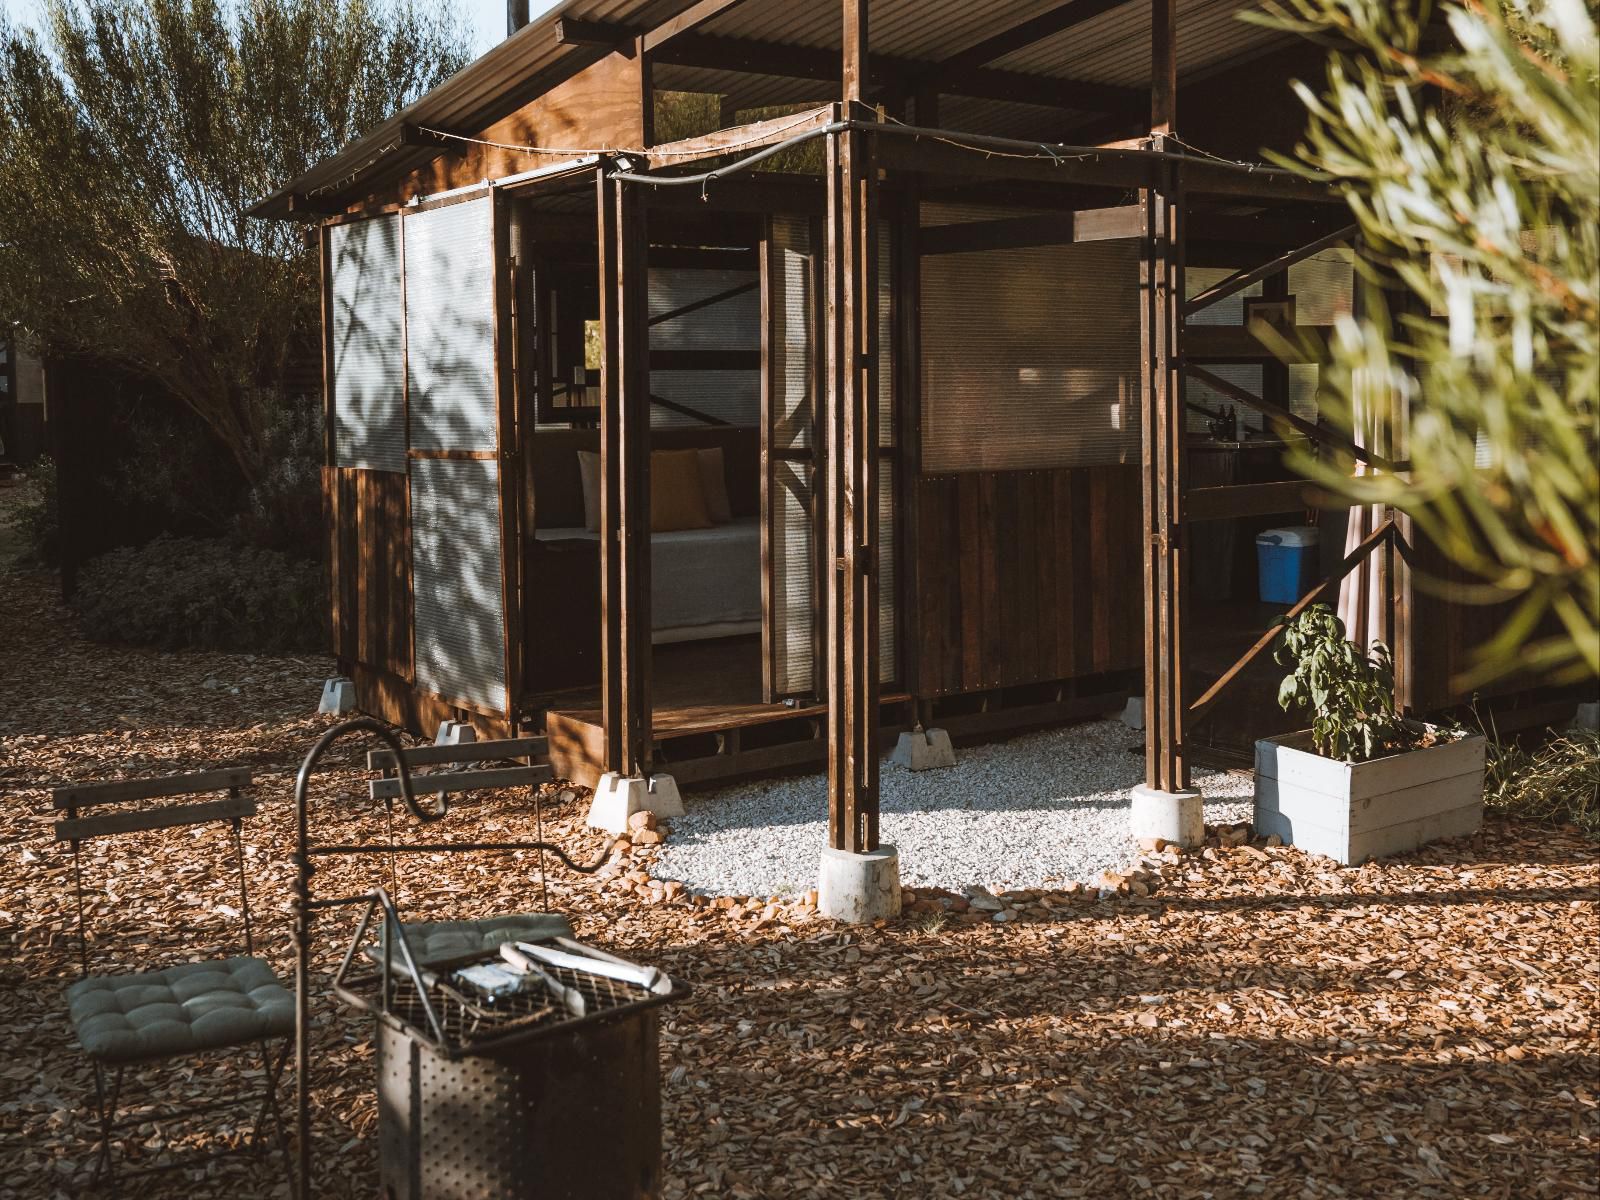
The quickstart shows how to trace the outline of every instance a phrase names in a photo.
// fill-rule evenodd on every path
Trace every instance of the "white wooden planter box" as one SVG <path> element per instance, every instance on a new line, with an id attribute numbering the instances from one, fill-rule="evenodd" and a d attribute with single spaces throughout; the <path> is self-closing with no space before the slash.
<path id="1" fill-rule="evenodd" d="M 1433 840 L 1470 834 L 1481 826 L 1486 745 L 1480 734 L 1353 765 L 1311 753 L 1309 733 L 1302 732 L 1256 742 L 1255 835 L 1277 835 L 1287 844 L 1349 864 L 1408 851 Z"/>

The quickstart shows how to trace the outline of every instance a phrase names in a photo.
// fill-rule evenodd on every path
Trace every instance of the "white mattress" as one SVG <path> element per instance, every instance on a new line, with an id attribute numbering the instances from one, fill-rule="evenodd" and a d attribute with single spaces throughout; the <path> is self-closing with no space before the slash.
<path id="1" fill-rule="evenodd" d="M 761 624 L 760 531 L 758 518 L 741 518 L 712 528 L 655 533 L 651 538 L 653 642 L 679 641 L 760 631 Z M 571 540 L 599 541 L 599 533 L 581 527 L 541 529 L 535 534 L 540 541 Z"/>

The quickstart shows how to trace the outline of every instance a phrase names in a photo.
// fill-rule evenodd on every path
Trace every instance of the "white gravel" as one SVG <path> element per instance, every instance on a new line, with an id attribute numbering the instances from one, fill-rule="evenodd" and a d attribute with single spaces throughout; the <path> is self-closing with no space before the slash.
<path id="1" fill-rule="evenodd" d="M 880 835 L 899 850 L 902 883 L 908 886 L 1034 888 L 1089 881 L 1100 872 L 1130 865 L 1138 849 L 1129 832 L 1129 790 L 1143 778 L 1141 735 L 1117 721 L 1101 721 L 1027 735 L 1002 743 L 958 749 L 955 768 L 914 773 L 883 762 Z M 653 873 L 659 878 L 682 880 L 689 889 L 719 894 L 783 895 L 815 887 L 820 852 L 827 842 L 825 777 L 821 774 L 741 784 L 685 796 L 687 815 L 671 820 L 669 836 Z M 1195 773 L 1195 785 L 1204 791 L 1206 823 L 1234 823 L 1251 818 L 1252 781 L 1245 773 Z"/>

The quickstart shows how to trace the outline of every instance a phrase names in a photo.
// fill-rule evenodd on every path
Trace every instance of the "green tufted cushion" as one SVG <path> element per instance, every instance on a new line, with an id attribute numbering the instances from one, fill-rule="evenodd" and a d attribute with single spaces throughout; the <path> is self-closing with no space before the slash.
<path id="1" fill-rule="evenodd" d="M 508 941 L 541 941 L 558 936 L 573 937 L 573 930 L 567 918 L 556 914 L 525 913 L 475 920 L 401 923 L 407 943 L 420 966 L 465 956 L 481 951 L 491 951 Z M 382 962 L 381 941 L 366 946 L 366 953 L 373 961 Z M 402 961 L 397 947 L 394 961 Z"/>
<path id="2" fill-rule="evenodd" d="M 113 1063 L 168 1057 L 291 1034 L 295 1011 L 292 994 L 278 982 L 268 964 L 257 958 L 237 957 L 209 962 L 185 964 L 153 972 L 118 976 L 91 976 L 68 989 L 69 1015 L 81 1047 L 92 1057 Z"/>

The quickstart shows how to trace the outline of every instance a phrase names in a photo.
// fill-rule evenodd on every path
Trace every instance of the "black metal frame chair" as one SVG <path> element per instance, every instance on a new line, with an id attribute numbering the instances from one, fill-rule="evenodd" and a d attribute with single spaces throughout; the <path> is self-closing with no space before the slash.
<path id="1" fill-rule="evenodd" d="M 70 1016 L 81 1047 L 94 1063 L 98 1140 L 91 1188 L 106 1180 L 115 1195 L 118 1179 L 175 1170 L 236 1152 L 233 1148 L 119 1172 L 112 1150 L 119 1128 L 116 1118 L 125 1075 L 130 1068 L 258 1045 L 263 1073 L 262 1092 L 248 1147 L 254 1153 L 263 1149 L 263 1125 L 270 1119 L 287 1170 L 290 1156 L 276 1088 L 293 1044 L 293 1000 L 263 959 L 256 958 L 242 843 L 242 820 L 256 813 L 255 801 L 242 793 L 253 781 L 248 768 L 227 768 L 193 774 L 75 785 L 54 790 L 54 807 L 66 815 L 54 825 L 55 840 L 71 842 L 79 939 L 80 978 L 68 991 Z M 186 962 L 119 975 L 91 973 L 89 915 L 86 911 L 82 843 L 93 838 L 203 824 L 221 820 L 229 825 L 238 875 L 243 956 Z M 225 798 L 82 815 L 79 811 L 145 800 L 167 800 L 226 790 Z M 157 1119 L 183 1119 L 235 1106 L 239 1100 L 230 1097 L 163 1112 Z M 280 1038 L 283 1047 L 274 1055 L 271 1043 Z"/>

